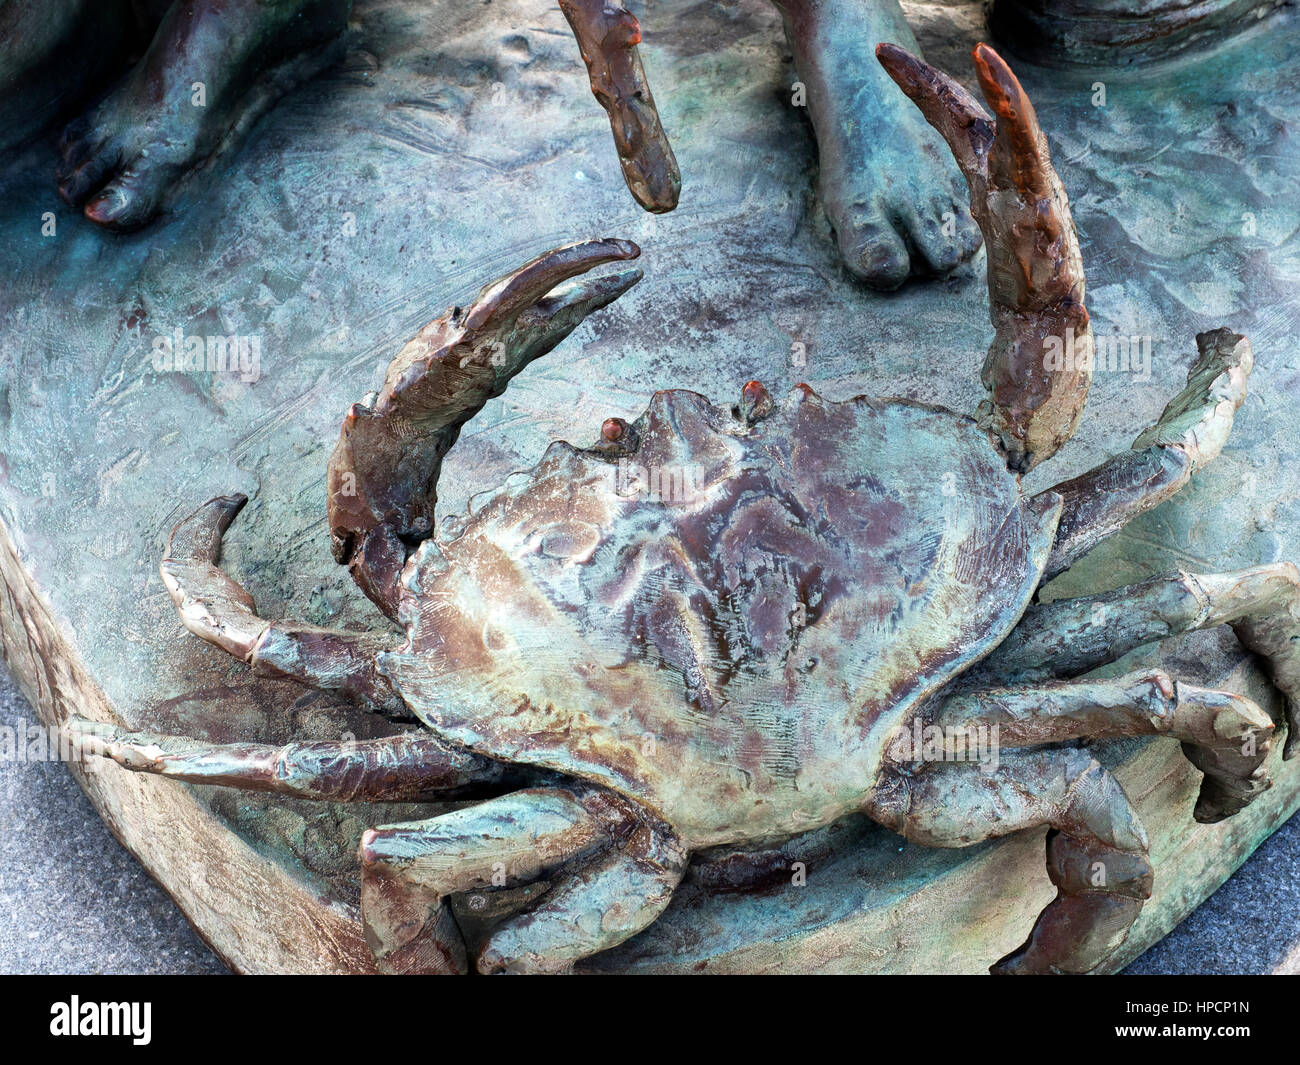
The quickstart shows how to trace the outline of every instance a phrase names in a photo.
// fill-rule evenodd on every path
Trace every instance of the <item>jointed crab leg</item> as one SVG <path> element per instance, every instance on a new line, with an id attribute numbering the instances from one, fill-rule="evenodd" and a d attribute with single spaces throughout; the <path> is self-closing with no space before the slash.
<path id="1" fill-rule="evenodd" d="M 987 252 L 991 316 L 996 334 L 983 367 L 982 380 L 990 395 L 979 411 L 980 422 L 996 434 L 1013 470 L 1026 471 L 1054 453 L 1073 433 L 1085 404 L 1091 377 L 1091 333 L 1083 296 L 1085 287 L 1077 236 L 1064 189 L 1051 164 L 1047 144 L 1027 95 L 1006 63 L 986 44 L 974 49 L 974 61 L 982 93 L 997 117 L 993 119 L 957 81 L 893 44 L 880 44 L 876 52 L 881 64 L 949 145 L 971 189 L 971 213 L 983 232 Z"/>
<path id="2" fill-rule="evenodd" d="M 482 972 L 564 969 L 580 958 L 615 945 L 649 925 L 665 909 L 684 870 L 687 857 L 665 826 L 651 824 L 626 801 L 599 789 L 554 787 L 520 791 L 425 821 L 384 826 L 367 831 L 361 840 L 362 904 L 368 942 L 383 971 L 396 973 L 463 972 L 468 966 L 463 945 L 447 908 L 448 894 L 527 883 L 562 868 L 562 880 L 533 911 L 508 920 L 493 932 L 477 964 Z"/>
<path id="3" fill-rule="evenodd" d="M 978 729 L 995 727 L 999 749 L 1036 746 L 1082 739 L 1105 739 L 1131 736 L 1168 735 L 1183 741 L 1186 756 L 1206 774 L 1194 817 L 1209 824 L 1236 813 L 1270 785 L 1263 765 L 1271 748 L 1273 724 L 1267 714 L 1245 696 L 1191 686 L 1174 680 L 1161 671 L 1146 671 L 1106 680 L 1063 682 L 976 691 L 948 698 L 937 710 L 932 721 L 950 737 L 993 734 Z"/>
<path id="4" fill-rule="evenodd" d="M 611 847 L 575 869 L 567 869 L 537 906 L 497 927 L 481 951 L 478 966 L 481 973 L 567 972 L 579 960 L 612 948 L 651 925 L 667 908 L 687 866 L 687 855 L 671 835 L 638 826 L 620 846 Z M 575 920 L 574 914 L 599 914 L 599 920 Z"/>
<path id="5" fill-rule="evenodd" d="M 1116 659 L 1136 647 L 1173 635 L 1222 624 L 1231 625 L 1244 646 L 1266 658 L 1275 684 L 1286 698 L 1289 727 L 1286 758 L 1294 756 L 1300 744 L 1300 572 L 1292 563 L 1277 563 L 1228 574 L 1176 573 L 1098 595 L 1032 605 L 1007 639 L 970 676 L 966 684 L 1020 684 L 1052 677 L 1073 677 Z"/>
<path id="6" fill-rule="evenodd" d="M 317 689 L 332 690 L 381 711 L 398 711 L 403 705 L 374 667 L 374 654 L 396 642 L 392 635 L 351 633 L 286 622 L 269 622 L 256 614 L 252 595 L 218 568 L 222 536 L 248 499 L 243 494 L 211 499 L 178 524 L 173 530 L 159 571 L 186 629 L 249 664 L 255 674 L 290 679 Z"/>
<path id="7" fill-rule="evenodd" d="M 396 617 L 398 576 L 409 554 L 432 533 L 437 480 L 443 459 L 463 427 L 492 398 L 503 393 L 512 377 L 564 339 L 588 314 L 614 301 L 641 278 L 638 269 L 586 280 L 556 290 L 556 286 L 601 264 L 635 258 L 641 251 L 632 242 L 608 239 L 578 242 L 550 251 L 481 290 L 469 308 L 456 308 L 426 326 L 390 363 L 383 389 L 372 404 L 355 404 L 349 409 L 327 471 L 328 510 L 334 557 L 348 566 L 363 591 L 390 616 Z"/>
<path id="8" fill-rule="evenodd" d="M 1195 473 L 1219 454 L 1232 428 L 1235 414 L 1244 401 L 1254 358 L 1249 340 L 1224 328 L 1197 335 L 1198 357 L 1190 368 L 1185 388 L 1167 405 L 1158 422 L 1138 436 L 1131 451 L 1116 456 L 1096 468 L 1049 490 L 1062 496 L 1064 504 L 1054 546 L 1044 574 L 1045 581 L 1063 571 L 1086 552 L 1136 517 L 1177 493 Z"/>
<path id="9" fill-rule="evenodd" d="M 560 7 L 575 36 L 588 71 L 593 94 L 607 112 L 627 186 L 641 207 L 656 213 L 671 211 L 677 204 L 682 180 L 672 149 L 665 135 L 636 46 L 642 41 L 639 23 L 620 0 L 560 0 Z"/>
<path id="10" fill-rule="evenodd" d="M 366 740 L 309 742 L 275 746 L 251 743 L 216 744 L 182 737 L 121 730 L 75 717 L 66 726 L 83 753 L 110 758 L 126 768 L 193 784 L 232 786 L 248 791 L 271 792 L 304 799 L 340 802 L 406 802 L 456 799 L 501 792 L 510 786 L 506 766 L 442 743 L 427 731 Z"/>
<path id="11" fill-rule="evenodd" d="M 999 973 L 1089 972 L 1121 946 L 1152 887 L 1146 834 L 1122 789 L 1112 776 L 1084 750 L 1005 751 L 995 769 L 985 774 L 963 764 L 930 762 L 896 775 L 880 787 L 867 814 L 907 838 L 928 846 L 961 847 L 1025 829 L 1049 826 L 1047 866 L 1058 896 L 1041 914 L 1026 944 L 993 967 Z"/>

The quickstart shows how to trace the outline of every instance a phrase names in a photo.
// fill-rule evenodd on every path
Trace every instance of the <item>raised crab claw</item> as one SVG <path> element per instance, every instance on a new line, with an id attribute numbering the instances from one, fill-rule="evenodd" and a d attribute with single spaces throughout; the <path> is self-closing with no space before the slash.
<path id="1" fill-rule="evenodd" d="M 515 477 L 468 516 L 458 534 L 433 533 L 440 463 L 464 424 L 515 375 L 639 279 L 636 271 L 572 281 L 596 266 L 637 256 L 628 241 L 585 241 L 544 254 L 427 327 L 395 357 L 376 400 L 350 409 L 328 471 L 328 513 L 335 554 L 379 608 L 406 628 L 405 641 L 260 619 L 249 594 L 217 567 L 221 538 L 245 498 L 214 498 L 175 528 L 161 572 L 186 628 L 268 675 L 340 692 L 417 727 L 377 741 L 227 746 L 75 722 L 82 739 L 128 768 L 182 780 L 347 802 L 482 797 L 428 821 L 375 826 L 360 841 L 362 917 L 379 968 L 389 972 L 561 971 L 644 930 L 666 909 L 693 853 L 763 849 L 858 811 L 924 845 L 952 847 L 1048 825 L 1047 867 L 1058 894 L 998 972 L 1086 972 L 1107 966 L 1151 891 L 1146 835 L 1120 784 L 1076 741 L 1123 736 L 1173 736 L 1204 775 L 1195 817 L 1210 822 L 1233 814 L 1264 790 L 1273 721 L 1251 700 L 1147 670 L 1108 679 L 1072 679 L 1151 640 L 1224 622 L 1266 660 L 1288 701 L 1293 737 L 1300 676 L 1300 577 L 1289 563 L 1221 575 L 1178 573 L 1100 595 L 1036 605 L 1035 590 L 1103 538 L 1177 491 L 1223 447 L 1253 364 L 1248 341 L 1223 329 L 1201 335 L 1186 387 L 1130 449 L 1082 476 L 1029 496 L 1019 473 L 1050 457 L 1076 427 L 1091 370 L 1045 371 L 1043 347 L 1066 331 L 1087 339 L 1083 276 L 1074 224 L 1031 105 L 1009 68 L 985 45 L 974 51 L 979 82 L 994 118 L 952 79 L 892 46 L 881 46 L 880 60 L 948 141 L 971 185 L 973 212 L 986 234 L 995 340 L 983 374 L 990 394 L 977 419 L 918 402 L 860 397 L 836 403 L 802 385 L 779 399 L 751 381 L 732 405 L 683 391 L 658 392 L 635 424 L 611 418 L 591 448 L 555 442 L 530 474 Z M 467 947 L 447 899 L 541 879 L 549 888 Z M 1001 747 L 995 769 L 946 759 L 947 745 L 991 733 Z M 620 463 L 659 473 L 659 490 L 627 490 Z M 937 754 L 907 743 L 920 726 L 943 741 Z"/>

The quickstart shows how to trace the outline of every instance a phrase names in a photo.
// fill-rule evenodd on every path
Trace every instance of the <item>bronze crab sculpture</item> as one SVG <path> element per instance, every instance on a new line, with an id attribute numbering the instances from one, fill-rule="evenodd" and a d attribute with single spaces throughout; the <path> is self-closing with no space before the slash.
<path id="1" fill-rule="evenodd" d="M 1204 777 L 1195 816 L 1209 822 L 1236 812 L 1264 788 L 1273 721 L 1244 696 L 1194 687 L 1150 670 L 1107 680 L 1069 680 L 1167 634 L 1225 623 L 1269 662 L 1294 726 L 1300 679 L 1300 574 L 1286 563 L 1225 575 L 1176 574 L 1092 597 L 1035 604 L 1035 590 L 1106 536 L 1174 493 L 1223 447 L 1253 365 L 1248 341 L 1223 329 L 1201 335 L 1187 385 L 1129 451 L 1044 493 L 1024 494 L 1019 474 L 1052 455 L 1076 428 L 1091 366 L 1049 372 L 1042 357 L 1049 338 L 1089 336 L 1077 235 L 1031 104 L 1008 67 L 984 45 L 974 51 L 979 82 L 995 119 L 952 79 L 890 45 L 879 58 L 949 143 L 972 188 L 972 208 L 985 234 L 995 339 L 983 375 L 990 394 L 976 419 L 905 399 L 825 401 L 804 385 L 779 401 L 751 381 L 733 407 L 684 391 L 658 392 L 634 425 L 611 418 L 593 448 L 554 442 L 538 465 L 474 508 L 457 534 L 433 533 L 440 463 L 463 426 L 516 374 L 640 279 L 637 270 L 573 281 L 596 265 L 634 258 L 640 250 L 618 239 L 579 242 L 542 255 L 429 325 L 391 362 L 381 394 L 349 410 L 327 476 L 333 551 L 377 606 L 406 629 L 406 641 L 258 618 L 250 595 L 217 567 L 222 536 L 245 499 L 214 498 L 175 528 L 161 572 L 187 629 L 249 663 L 254 672 L 337 691 L 425 728 L 375 741 L 222 746 L 77 722 L 84 740 L 127 767 L 185 780 L 337 801 L 488 797 L 426 821 L 373 827 L 361 838 L 362 910 L 369 944 L 385 972 L 464 972 L 470 964 L 448 897 L 547 877 L 542 897 L 495 925 L 474 960 L 479 971 L 561 971 L 646 929 L 667 907 L 692 855 L 714 849 L 755 852 L 858 811 L 922 844 L 955 847 L 1046 824 L 1048 871 L 1058 891 L 1023 946 L 993 967 L 1000 972 L 1087 972 L 1102 966 L 1123 941 L 1151 888 L 1145 834 L 1122 788 L 1077 740 L 1142 735 L 1175 736 Z M 903 748 L 914 723 L 938 727 L 945 745 L 995 725 L 1001 754 L 991 772 Z M 619 490 L 619 462 L 654 471 L 695 470 L 690 491 L 676 496 Z"/>

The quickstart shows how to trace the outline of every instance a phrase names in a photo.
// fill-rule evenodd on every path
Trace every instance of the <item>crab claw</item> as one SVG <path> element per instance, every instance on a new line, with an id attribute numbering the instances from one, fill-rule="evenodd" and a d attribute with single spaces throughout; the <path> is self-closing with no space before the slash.
<path id="1" fill-rule="evenodd" d="M 980 43 L 973 52 L 978 82 L 994 118 L 955 80 L 894 45 L 881 43 L 876 50 L 879 61 L 948 144 L 971 189 L 971 213 L 982 230 L 987 250 L 991 316 L 996 333 L 980 376 L 989 394 L 979 411 L 980 423 L 996 435 L 1012 469 L 1025 472 L 1058 450 L 1074 432 L 1085 403 L 1091 378 L 1092 337 L 1084 301 L 1085 285 L 1078 240 L 1064 189 L 1052 166 L 1047 145 L 1032 104 L 1011 69 L 991 47 Z"/>
<path id="2" fill-rule="evenodd" d="M 678 202 L 681 180 L 675 157 L 665 134 L 636 47 L 641 41 L 640 25 L 619 0 L 560 0 L 560 7 L 575 36 L 588 71 L 592 92 L 608 114 L 626 184 L 638 203 L 649 212 L 661 213 L 673 210 Z"/>
<path id="3" fill-rule="evenodd" d="M 547 252 L 484 288 L 467 308 L 455 308 L 426 326 L 390 363 L 382 390 L 371 404 L 354 404 L 347 413 L 327 473 L 329 522 L 335 559 L 348 566 L 363 591 L 390 616 L 396 615 L 398 575 L 411 551 L 432 532 L 437 480 L 443 459 L 462 428 L 490 399 L 503 393 L 509 381 L 527 365 L 556 346 L 592 312 L 614 301 L 642 277 L 636 268 L 606 276 L 572 280 L 597 266 L 636 258 L 641 250 L 629 240 L 606 239 L 577 242 Z"/>

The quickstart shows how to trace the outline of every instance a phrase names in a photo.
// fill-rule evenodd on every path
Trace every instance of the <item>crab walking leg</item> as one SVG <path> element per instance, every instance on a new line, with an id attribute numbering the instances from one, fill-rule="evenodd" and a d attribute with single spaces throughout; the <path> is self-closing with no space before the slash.
<path id="1" fill-rule="evenodd" d="M 398 578 L 408 556 L 433 530 L 437 482 L 443 459 L 464 426 L 526 366 L 555 347 L 592 312 L 614 301 L 642 277 L 638 269 L 555 287 L 602 264 L 636 258 L 641 250 L 629 241 L 608 239 L 578 242 L 552 250 L 483 288 L 468 308 L 456 307 L 428 325 L 391 361 L 382 391 L 372 401 L 350 407 L 327 470 L 328 509 L 333 553 L 337 562 L 347 565 L 361 589 L 390 617 L 397 618 Z"/>
<path id="2" fill-rule="evenodd" d="M 970 741 L 970 737 L 995 737 L 998 749 L 1037 746 L 1089 738 L 1104 739 L 1133 736 L 1167 735 L 1182 741 L 1186 757 L 1205 774 L 1194 817 L 1202 823 L 1213 823 L 1235 814 L 1271 785 L 1264 765 L 1271 748 L 1273 721 L 1254 702 L 1237 694 L 1200 688 L 1173 680 L 1161 671 L 1144 671 L 1106 680 L 1050 683 L 1034 686 L 976 691 L 950 697 L 938 709 L 933 720 L 950 744 Z"/>
<path id="3" fill-rule="evenodd" d="M 530 882 L 558 867 L 590 856 L 615 844 L 619 836 L 628 834 L 638 823 L 627 804 L 606 792 L 541 787 L 513 793 L 425 821 L 382 826 L 365 831 L 361 840 L 362 910 L 367 940 L 382 971 L 393 973 L 440 973 L 468 971 L 464 945 L 445 900 L 450 894 Z"/>
<path id="4" fill-rule="evenodd" d="M 1026 944 L 993 966 L 993 973 L 1085 973 L 1100 967 L 1124 941 L 1152 887 L 1146 834 L 1119 783 L 1082 749 L 1056 749 L 1032 752 L 1008 751 L 991 773 L 952 763 L 926 763 L 914 772 L 900 772 L 884 779 L 866 813 L 910 840 L 929 846 L 962 847 L 1022 830 L 1048 825 L 1047 870 L 1059 893 L 1040 915 Z"/>
<path id="5" fill-rule="evenodd" d="M 638 21 L 619 0 L 560 0 L 559 5 L 575 36 L 588 71 L 592 93 L 607 112 L 627 187 L 639 204 L 648 211 L 656 213 L 671 211 L 677 206 L 681 184 L 680 173 L 670 144 L 665 133 L 636 47 L 642 40 Z"/>
<path id="6" fill-rule="evenodd" d="M 374 655 L 395 643 L 395 636 L 357 634 L 286 622 L 269 622 L 257 615 L 252 595 L 218 568 L 223 535 L 248 500 L 242 494 L 211 499 L 174 527 L 159 572 L 186 629 L 249 664 L 255 674 L 293 680 L 313 688 L 334 691 L 384 712 L 396 713 L 402 710 L 401 700 L 374 667 Z"/>
<path id="7" fill-rule="evenodd" d="M 1195 574 L 1180 572 L 1094 596 L 1032 605 L 1012 633 L 968 678 L 971 685 L 1022 683 L 1046 678 L 1075 676 L 1117 659 L 1137 647 L 1173 635 L 1229 623 L 1244 646 L 1265 658 L 1274 683 L 1285 697 L 1289 725 L 1286 758 L 1291 758 L 1300 747 L 1300 573 L 1293 563 L 1276 563 L 1227 574 Z"/>
<path id="8" fill-rule="evenodd" d="M 1253 364 L 1252 348 L 1246 338 L 1223 328 L 1197 335 L 1198 357 L 1190 368 L 1185 388 L 1168 404 L 1158 421 L 1139 435 L 1130 451 L 1116 456 L 1096 468 L 1048 490 L 1063 498 L 1063 508 L 1055 542 L 1044 573 L 1045 581 L 1069 568 L 1077 559 L 1139 515 L 1178 493 L 1194 474 L 1219 455 L 1232 429 L 1235 414 L 1244 401 Z"/>
<path id="9" fill-rule="evenodd" d="M 499 792 L 508 786 L 506 766 L 442 743 L 426 732 L 412 733 L 367 740 L 307 742 L 278 746 L 250 743 L 215 744 L 183 737 L 121 730 L 115 727 L 74 717 L 66 727 L 81 753 L 109 758 L 125 768 L 188 783 L 227 786 L 249 791 L 270 792 L 305 799 L 336 802 L 405 802 L 443 800 Z"/>
<path id="10" fill-rule="evenodd" d="M 1086 401 L 1092 373 L 1092 335 L 1084 302 L 1085 284 L 1077 235 L 1065 191 L 1051 163 L 1048 146 L 1031 103 L 1012 71 L 993 49 L 980 43 L 972 53 L 981 90 L 997 118 L 992 118 L 959 83 L 894 44 L 878 45 L 877 59 L 949 145 L 969 185 L 971 212 L 985 238 L 991 319 L 996 331 L 980 377 L 989 394 L 978 413 L 980 423 L 996 435 L 1012 469 L 1024 472 L 1051 456 L 1073 435 Z"/>
<path id="11" fill-rule="evenodd" d="M 688 855 L 668 830 L 641 826 L 621 848 L 607 850 L 563 878 L 533 910 L 505 921 L 491 936 L 481 953 L 477 968 L 484 973 L 567 973 L 578 960 L 617 946 L 653 923 L 665 911 L 686 869 Z"/>

